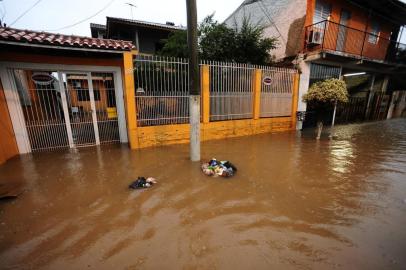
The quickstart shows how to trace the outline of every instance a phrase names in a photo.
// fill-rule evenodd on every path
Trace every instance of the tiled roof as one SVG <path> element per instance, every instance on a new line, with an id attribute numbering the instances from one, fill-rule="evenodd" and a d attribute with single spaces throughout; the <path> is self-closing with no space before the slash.
<path id="1" fill-rule="evenodd" d="M 88 49 L 107 50 L 129 51 L 134 48 L 133 42 L 127 41 L 95 38 L 60 34 L 51 33 L 17 29 L 5 27 L 0 27 L 0 43 L 3 41 L 15 43 L 22 43 L 44 45 L 59 47 L 67 47 Z"/>
<path id="2" fill-rule="evenodd" d="M 120 22 L 123 22 L 135 25 L 143 26 L 148 27 L 158 28 L 162 29 L 175 30 L 186 30 L 186 27 L 167 24 L 156 23 L 143 21 L 138 20 L 134 20 L 121 18 L 111 17 L 107 17 L 107 21 L 112 20 Z"/>

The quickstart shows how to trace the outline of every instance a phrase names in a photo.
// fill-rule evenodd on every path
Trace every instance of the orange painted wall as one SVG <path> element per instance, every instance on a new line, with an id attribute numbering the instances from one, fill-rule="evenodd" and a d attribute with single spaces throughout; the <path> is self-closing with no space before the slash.
<path id="1" fill-rule="evenodd" d="M 367 11 L 344 0 L 322 0 L 327 3 L 330 3 L 332 7 L 332 11 L 330 19 L 333 23 L 329 25 L 326 30 L 324 49 L 336 50 L 337 38 L 339 26 L 334 23 L 340 23 L 341 10 L 345 9 L 351 12 L 351 18 L 347 25 L 350 29 L 347 30 L 347 35 L 344 50 L 346 53 L 361 54 L 361 49 L 365 38 L 363 55 L 370 58 L 381 60 L 385 59 L 391 33 L 395 26 L 373 13 L 368 20 L 368 11 Z M 377 44 L 372 44 L 368 42 L 368 35 L 366 38 L 364 31 L 370 32 L 372 31 L 371 26 L 373 21 L 378 22 L 380 27 L 380 37 Z M 313 17 L 315 10 L 316 0 L 307 0 L 306 26 L 313 24 Z"/>
<path id="2" fill-rule="evenodd" d="M 19 152 L 17 146 L 13 129 L 10 117 L 8 110 L 2 85 L 0 80 L 0 164 L 4 163 L 5 161 L 14 156 L 18 155 Z"/>
<path id="3" fill-rule="evenodd" d="M 105 86 L 101 80 L 93 80 L 93 86 L 94 90 L 98 90 L 99 92 L 100 98 L 99 100 L 95 100 L 95 104 L 96 110 L 104 110 L 108 107 L 107 100 L 107 90 Z M 80 101 L 76 90 L 71 84 L 71 83 L 68 79 L 68 92 L 70 96 L 71 104 L 72 106 L 77 107 L 82 107 L 83 111 L 88 112 L 92 111 L 91 110 L 91 105 L 90 101 Z M 84 89 L 88 89 L 88 83 L 87 79 L 75 79 L 75 81 L 80 81 L 81 83 L 81 88 Z"/>

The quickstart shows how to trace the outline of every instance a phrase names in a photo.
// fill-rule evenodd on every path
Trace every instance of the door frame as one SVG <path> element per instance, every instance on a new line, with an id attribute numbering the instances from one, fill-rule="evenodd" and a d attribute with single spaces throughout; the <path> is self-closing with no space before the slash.
<path id="1" fill-rule="evenodd" d="M 54 71 L 59 74 L 73 72 L 87 73 L 89 79 L 90 72 L 108 72 L 113 73 L 116 103 L 117 109 L 120 140 L 121 143 L 128 143 L 127 128 L 124 106 L 124 98 L 122 74 L 120 67 L 110 66 L 69 65 L 59 64 L 47 64 L 23 62 L 0 62 L 0 78 L 3 85 L 4 93 L 6 98 L 7 104 L 13 127 L 17 144 L 20 154 L 31 153 L 31 148 L 23 112 L 19 98 L 15 81 L 11 72 L 11 69 L 28 69 L 38 71 Z M 64 92 L 66 93 L 64 86 L 63 88 Z"/>
<path id="2" fill-rule="evenodd" d="M 62 99 L 65 100 L 61 102 L 66 102 L 64 105 L 64 110 L 65 120 L 70 148 L 84 146 L 82 145 L 74 145 L 71 121 L 72 120 L 69 116 L 68 106 L 67 99 L 68 93 L 70 92 L 67 87 L 68 84 L 64 85 L 64 75 L 67 83 L 68 79 L 68 75 L 81 75 L 85 77 L 88 85 L 88 90 L 90 106 L 92 118 L 92 122 L 95 139 L 94 145 L 100 145 L 100 139 L 98 125 L 96 109 L 95 103 L 94 94 L 93 82 L 91 72 L 71 72 L 63 71 L 58 73 L 58 79 L 60 78 L 59 84 L 60 86 Z"/>

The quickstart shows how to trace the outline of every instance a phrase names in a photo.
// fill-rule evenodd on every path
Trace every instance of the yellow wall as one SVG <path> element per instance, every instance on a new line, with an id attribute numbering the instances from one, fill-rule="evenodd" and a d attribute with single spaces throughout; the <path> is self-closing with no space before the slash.
<path id="1" fill-rule="evenodd" d="M 201 123 L 201 140 L 203 141 L 253 135 L 272 132 L 293 130 L 291 117 L 280 117 L 276 118 L 264 118 L 256 120 L 252 119 L 240 120 L 222 121 L 206 123 Z M 180 124 L 178 125 L 167 125 L 144 127 L 138 127 L 134 135 L 138 139 L 137 148 L 143 148 L 153 146 L 158 146 L 174 144 L 188 143 L 190 134 L 189 131 L 189 124 Z"/>
<path id="2" fill-rule="evenodd" d="M 139 148 L 138 143 L 138 138 L 136 137 L 137 123 L 137 119 L 135 97 L 135 86 L 134 75 L 133 58 L 134 52 L 123 52 L 123 76 L 125 105 L 127 125 L 127 129 L 129 142 L 131 148 L 134 149 Z"/>
<path id="3" fill-rule="evenodd" d="M 295 130 L 296 126 L 296 116 L 298 96 L 299 76 L 297 73 L 293 81 L 292 117 L 260 118 L 260 98 L 261 82 L 262 78 L 260 69 L 253 72 L 254 79 L 253 82 L 253 119 L 220 121 L 214 122 L 209 121 L 210 104 L 209 89 L 209 68 L 206 66 L 202 66 L 201 80 L 202 86 L 202 97 L 203 123 L 201 123 L 201 139 L 202 141 L 252 135 L 266 133 L 284 131 Z M 127 111 L 128 121 L 133 125 L 128 128 L 130 143 L 130 147 L 133 149 L 174 144 L 188 143 L 190 134 L 189 130 L 190 128 L 189 124 L 162 125 L 158 126 L 136 127 L 135 100 L 133 95 L 134 91 L 131 87 L 131 83 L 125 85 L 130 99 L 127 102 L 128 106 Z M 127 73 L 124 80 L 133 81 L 132 73 Z M 127 58 L 127 66 L 126 70 L 132 69 L 132 63 Z"/>

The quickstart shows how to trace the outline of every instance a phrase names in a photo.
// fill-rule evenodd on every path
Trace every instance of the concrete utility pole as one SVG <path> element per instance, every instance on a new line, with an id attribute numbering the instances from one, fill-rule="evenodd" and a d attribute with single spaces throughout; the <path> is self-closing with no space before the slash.
<path id="1" fill-rule="evenodd" d="M 190 98 L 189 102 L 190 124 L 190 157 L 191 161 L 200 161 L 200 81 L 198 57 L 197 34 L 197 19 L 196 0 L 186 0 L 187 12 L 187 31 L 189 55 L 189 88 Z"/>

